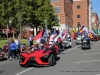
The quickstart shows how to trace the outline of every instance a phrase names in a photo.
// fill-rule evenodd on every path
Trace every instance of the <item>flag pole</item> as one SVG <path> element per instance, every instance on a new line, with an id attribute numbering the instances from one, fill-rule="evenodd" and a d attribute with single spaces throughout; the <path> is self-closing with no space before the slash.
<path id="1" fill-rule="evenodd" d="M 9 30 L 8 25 L 7 23 L 6 34 L 7 40 L 8 38 L 8 34 Z"/>
<path id="2" fill-rule="evenodd" d="M 47 21 L 45 17 L 45 25 L 46 31 L 47 29 Z M 46 37 L 46 41 L 47 43 L 47 39 Z M 47 32 L 48 32 L 49 31 L 47 31 Z"/>

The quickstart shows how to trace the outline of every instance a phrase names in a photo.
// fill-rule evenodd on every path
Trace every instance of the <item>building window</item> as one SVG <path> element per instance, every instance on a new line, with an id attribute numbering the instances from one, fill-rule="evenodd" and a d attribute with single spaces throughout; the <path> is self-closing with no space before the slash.
<path id="1" fill-rule="evenodd" d="M 77 9 L 80 9 L 80 5 L 77 5 Z"/>
<path id="2" fill-rule="evenodd" d="M 59 2 L 59 0 L 55 0 L 55 2 Z"/>
<path id="3" fill-rule="evenodd" d="M 55 9 L 54 7 L 55 13 L 59 13 L 59 7 L 55 7 Z"/>
<path id="4" fill-rule="evenodd" d="M 81 18 L 81 16 L 79 15 L 77 15 L 77 18 Z"/>

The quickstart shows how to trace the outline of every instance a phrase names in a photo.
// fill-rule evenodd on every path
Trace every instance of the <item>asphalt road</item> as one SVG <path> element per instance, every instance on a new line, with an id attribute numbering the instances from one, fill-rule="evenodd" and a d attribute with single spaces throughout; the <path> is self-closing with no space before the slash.
<path id="1" fill-rule="evenodd" d="M 80 45 L 76 45 L 75 42 L 73 42 L 72 47 L 73 48 L 67 49 L 59 55 L 60 59 L 58 60 L 56 65 L 55 66 L 47 67 L 31 67 L 23 68 L 19 66 L 18 60 L 10 61 L 6 60 L 8 61 L 0 62 L 0 75 L 100 75 L 100 41 L 94 41 L 96 42 L 92 42 L 92 49 L 90 50 L 81 50 Z"/>

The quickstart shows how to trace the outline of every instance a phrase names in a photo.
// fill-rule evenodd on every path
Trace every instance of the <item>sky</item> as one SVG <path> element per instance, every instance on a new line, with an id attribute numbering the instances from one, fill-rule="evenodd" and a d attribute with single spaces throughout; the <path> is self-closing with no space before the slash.
<path id="1" fill-rule="evenodd" d="M 91 0 L 92 2 L 92 9 L 93 7 L 92 12 L 96 12 L 98 14 L 99 18 L 100 21 L 100 0 Z"/>

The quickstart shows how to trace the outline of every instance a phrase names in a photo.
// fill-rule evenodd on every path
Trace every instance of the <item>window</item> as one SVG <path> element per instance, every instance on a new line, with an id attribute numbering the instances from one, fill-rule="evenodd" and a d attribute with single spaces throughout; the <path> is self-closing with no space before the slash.
<path id="1" fill-rule="evenodd" d="M 77 18 L 81 18 L 81 16 L 79 15 L 77 15 Z"/>
<path id="2" fill-rule="evenodd" d="M 80 5 L 77 5 L 77 9 L 80 9 Z"/>
<path id="3" fill-rule="evenodd" d="M 54 7 L 55 13 L 59 13 L 59 7 L 55 7 L 55 9 Z"/>
<path id="4" fill-rule="evenodd" d="M 55 0 L 55 2 L 59 2 L 59 0 Z"/>

